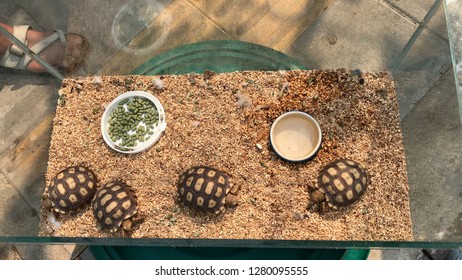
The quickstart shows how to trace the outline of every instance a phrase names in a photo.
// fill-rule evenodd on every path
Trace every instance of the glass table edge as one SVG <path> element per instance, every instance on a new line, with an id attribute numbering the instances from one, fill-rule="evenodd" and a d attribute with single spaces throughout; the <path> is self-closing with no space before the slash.
<path id="1" fill-rule="evenodd" d="M 0 237 L 0 243 L 34 243 L 58 245 L 59 244 L 74 244 L 104 246 L 140 246 L 163 247 L 222 247 L 245 248 L 295 248 L 299 249 L 330 248 L 335 249 L 342 248 L 346 249 L 351 248 L 369 249 L 378 248 L 430 248 L 439 249 L 462 248 L 462 242 L 458 241 L 365 241 L 354 240 L 348 241 L 324 240 L 264 240 L 242 239 L 167 239 L 145 238 L 136 239 L 130 238 L 96 238 L 74 237 L 45 237 L 23 236 Z"/>

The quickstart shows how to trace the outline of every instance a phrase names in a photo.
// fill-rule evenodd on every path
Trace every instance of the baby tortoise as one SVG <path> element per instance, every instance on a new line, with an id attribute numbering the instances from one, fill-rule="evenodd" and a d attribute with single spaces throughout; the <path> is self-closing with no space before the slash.
<path id="1" fill-rule="evenodd" d="M 223 211 L 226 206 L 232 207 L 237 205 L 238 201 L 236 196 L 239 188 L 230 183 L 229 177 L 226 173 L 210 167 L 202 166 L 197 166 L 191 168 L 183 173 L 179 178 L 178 185 L 179 202 L 191 208 L 202 212 L 213 213 L 217 214 Z"/>
<path id="2" fill-rule="evenodd" d="M 45 191 L 47 197 L 44 202 L 45 208 L 51 207 L 53 210 L 59 213 L 67 213 L 81 208 L 92 199 L 98 187 L 98 183 L 95 174 L 89 168 L 81 166 L 72 166 L 61 171 L 52 179 L 50 184 Z"/>
<path id="3" fill-rule="evenodd" d="M 349 206 L 359 199 L 365 191 L 369 182 L 368 177 L 365 171 L 357 162 L 347 159 L 338 159 L 325 166 L 318 175 L 317 189 L 311 192 L 310 197 L 310 203 L 309 208 L 318 211 L 323 211 L 321 203 L 322 202 L 326 201 L 329 206 L 335 209 Z"/>
<path id="4" fill-rule="evenodd" d="M 124 182 L 119 180 L 108 183 L 99 189 L 92 201 L 93 213 L 100 226 L 113 232 L 117 231 L 121 226 L 126 231 L 132 230 L 133 224 L 132 217 L 136 215 L 137 211 L 137 198 L 133 190 Z"/>

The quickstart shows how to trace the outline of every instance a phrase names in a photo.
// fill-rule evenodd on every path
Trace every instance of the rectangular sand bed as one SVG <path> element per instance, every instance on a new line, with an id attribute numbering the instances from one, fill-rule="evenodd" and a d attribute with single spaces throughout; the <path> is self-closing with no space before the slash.
<path id="1" fill-rule="evenodd" d="M 345 69 L 321 71 L 288 71 L 266 72 L 252 71 L 217 74 L 209 72 L 202 74 L 152 76 L 111 76 L 64 80 L 61 91 L 62 97 L 55 116 L 46 179 L 47 185 L 60 170 L 73 165 L 86 165 L 95 172 L 101 185 L 113 180 L 122 179 L 135 190 L 139 202 L 138 217 L 143 219 L 130 233 L 112 232 L 98 229 L 90 206 L 70 215 L 60 215 L 55 222 L 44 208 L 41 212 L 40 236 L 78 237 L 182 238 L 219 239 L 322 240 L 413 240 L 405 159 L 394 84 L 388 73 L 365 73 L 359 76 Z M 104 143 L 100 130 L 100 121 L 106 105 L 120 94 L 132 90 L 143 90 L 155 95 L 163 105 L 166 115 L 167 128 L 157 143 L 149 149 L 138 154 L 128 155 L 113 151 Z M 230 174 L 234 183 L 240 185 L 239 205 L 217 216 L 198 213 L 177 203 L 177 183 L 179 175 L 187 169 L 198 164 L 216 168 Z M 323 166 L 338 158 L 347 158 L 360 162 L 372 181 L 363 197 L 349 208 L 335 210 L 329 209 L 321 214 L 309 211 L 309 186 L 314 186 L 319 172 Z M 291 110 L 302 110 L 313 116 L 321 125 L 323 140 L 322 147 L 313 161 L 297 164 L 284 162 L 270 149 L 269 132 L 272 123 L 280 114 Z M 159 90 L 153 82 L 156 78 L 162 80 L 163 87 Z"/>

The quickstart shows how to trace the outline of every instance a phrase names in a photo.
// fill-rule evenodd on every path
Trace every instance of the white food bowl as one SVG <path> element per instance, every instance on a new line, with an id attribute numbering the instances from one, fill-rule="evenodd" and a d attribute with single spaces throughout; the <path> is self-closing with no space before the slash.
<path id="1" fill-rule="evenodd" d="M 147 149 L 156 143 L 160 137 L 163 132 L 166 128 L 165 114 L 163 106 L 157 98 L 151 94 L 141 91 L 131 91 L 120 95 L 111 102 L 106 108 L 103 114 L 101 121 L 101 132 L 104 140 L 109 147 L 118 152 L 130 154 L 134 153 L 138 153 Z M 151 101 L 154 105 L 158 113 L 159 120 L 154 126 L 153 133 L 148 140 L 142 142 L 136 141 L 137 144 L 132 147 L 126 147 L 121 145 L 120 139 L 115 142 L 110 138 L 109 131 L 109 118 L 113 110 L 118 107 L 119 103 L 124 100 L 128 99 L 130 100 L 135 97 L 140 97 L 145 98 Z M 142 122 L 141 124 L 143 127 L 144 125 Z"/>
<path id="2" fill-rule="evenodd" d="M 272 147 L 276 154 L 286 161 L 295 162 L 300 162 L 312 159 L 316 154 L 321 146 L 322 138 L 321 128 L 316 120 L 307 113 L 299 111 L 289 111 L 279 116 L 273 123 L 270 130 L 270 142 Z"/>

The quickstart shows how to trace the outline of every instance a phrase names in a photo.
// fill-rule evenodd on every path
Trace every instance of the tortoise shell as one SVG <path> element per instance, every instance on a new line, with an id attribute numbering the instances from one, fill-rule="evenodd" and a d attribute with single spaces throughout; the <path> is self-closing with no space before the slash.
<path id="1" fill-rule="evenodd" d="M 226 195 L 230 192 L 230 184 L 229 177 L 226 173 L 210 167 L 202 166 L 198 166 L 189 169 L 180 176 L 177 187 L 178 186 L 179 202 L 191 208 L 202 212 L 217 213 L 221 212 L 224 208 Z"/>
<path id="2" fill-rule="evenodd" d="M 98 189 L 92 202 L 93 212 L 96 219 L 102 228 L 110 229 L 112 231 L 117 231 L 121 225 L 123 221 L 133 217 L 137 212 L 137 198 L 134 192 L 129 185 L 121 181 L 116 181 L 108 183 L 99 189 Z"/>
<path id="3" fill-rule="evenodd" d="M 357 162 L 346 159 L 340 159 L 332 162 L 324 167 L 321 171 L 318 177 L 318 182 L 319 190 L 324 194 L 328 204 L 334 208 L 341 207 L 345 207 L 350 205 L 357 201 L 365 191 L 368 184 L 368 178 L 365 171 Z"/>
<path id="4" fill-rule="evenodd" d="M 81 208 L 92 199 L 97 189 L 98 185 L 95 174 L 89 168 L 81 166 L 72 166 L 61 171 L 52 179 L 50 184 L 48 187 L 46 192 L 51 202 L 53 208 L 56 212 L 65 213 Z"/>

